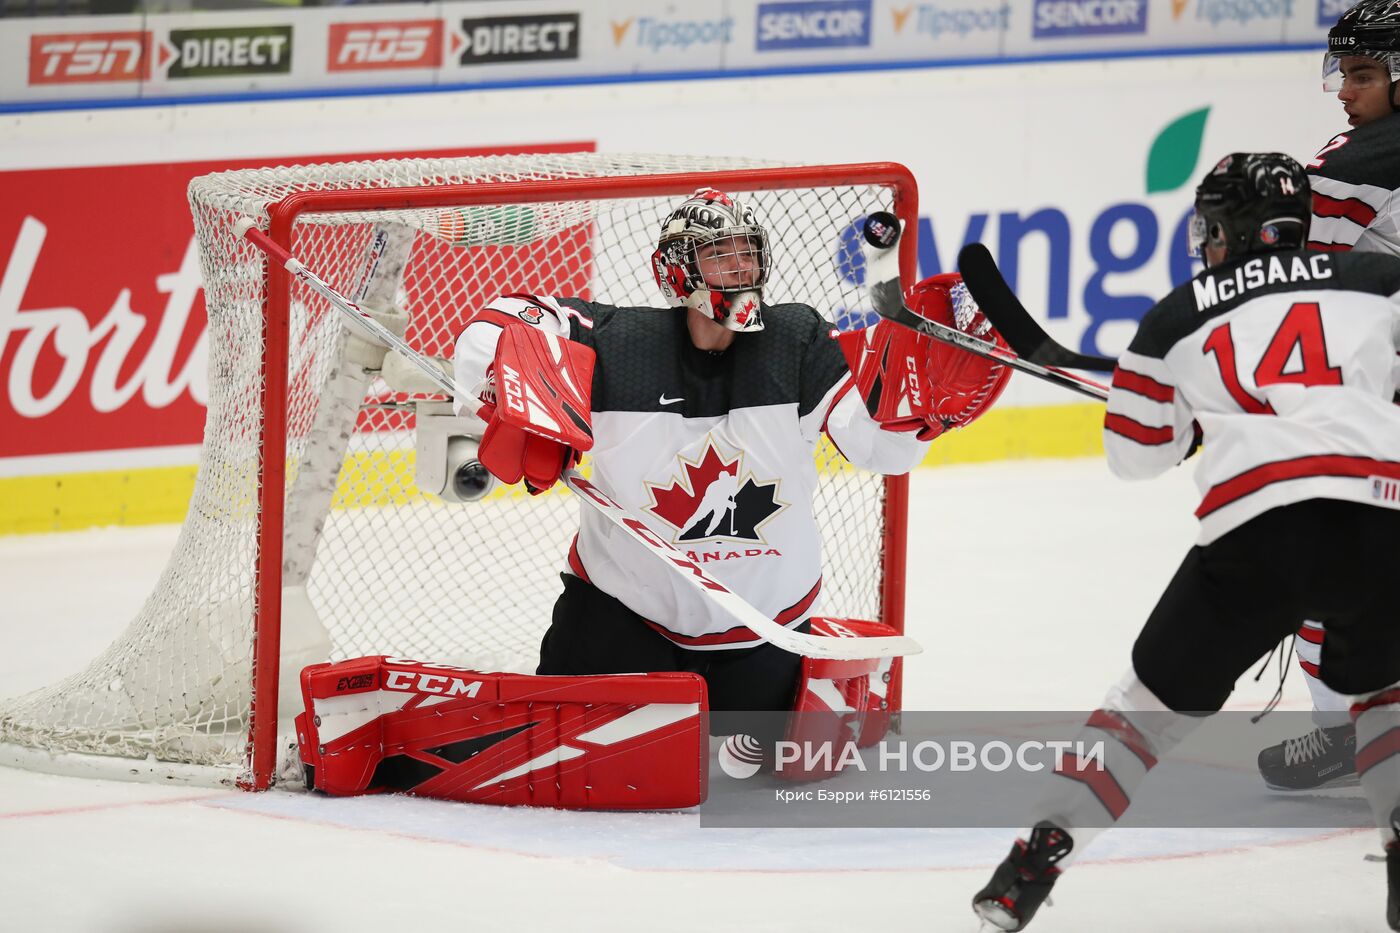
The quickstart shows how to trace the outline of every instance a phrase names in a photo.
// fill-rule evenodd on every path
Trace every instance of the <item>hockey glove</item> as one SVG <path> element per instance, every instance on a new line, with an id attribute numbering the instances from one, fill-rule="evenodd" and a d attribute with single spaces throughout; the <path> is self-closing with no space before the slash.
<path id="1" fill-rule="evenodd" d="M 858 389 L 872 418 L 888 431 L 915 432 L 919 440 L 930 440 L 947 430 L 969 424 L 1000 396 L 1012 370 L 883 319 L 871 328 L 842 334 L 839 338 Z M 910 309 L 927 318 L 1005 347 L 1005 343 L 978 309 L 955 272 L 924 279 L 911 288 L 905 296 Z"/>
<path id="2" fill-rule="evenodd" d="M 574 466 L 593 443 L 590 415 L 591 390 L 594 355 L 592 349 L 523 324 L 506 324 L 497 346 L 496 355 L 487 375 L 489 388 L 482 398 L 492 404 L 483 414 L 488 424 L 480 442 L 479 459 L 489 472 L 504 483 L 524 482 L 531 495 L 549 489 L 564 471 Z"/>
<path id="3" fill-rule="evenodd" d="M 965 427 L 993 405 L 1005 389 L 1012 373 L 1010 368 L 942 342 L 929 340 L 925 370 L 931 385 L 931 399 L 926 428 L 920 435 L 921 439 L 930 439 L 950 429 Z M 1010 348 L 977 306 L 957 273 L 944 273 L 924 280 L 913 286 L 905 296 L 908 306 L 921 316 L 949 326 L 1005 349 Z"/>

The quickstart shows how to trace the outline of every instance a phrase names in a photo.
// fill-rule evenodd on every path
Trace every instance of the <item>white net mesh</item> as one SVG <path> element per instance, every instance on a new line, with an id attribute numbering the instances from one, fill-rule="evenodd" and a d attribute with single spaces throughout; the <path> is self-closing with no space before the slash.
<path id="1" fill-rule="evenodd" d="M 451 185 L 742 169 L 758 163 L 681 157 L 574 154 L 354 163 L 222 172 L 195 180 L 190 189 L 209 313 L 210 400 L 199 477 L 181 537 L 160 582 L 124 635 L 83 672 L 37 693 L 0 705 L 0 743 L 66 754 L 147 757 L 241 771 L 248 766 L 246 737 L 252 682 L 263 348 L 264 266 L 261 254 L 231 231 L 243 215 L 266 223 L 268 205 L 297 192 Z M 577 522 L 577 505 L 563 492 L 533 498 L 504 489 L 477 503 L 447 503 L 418 489 L 415 472 L 416 402 L 425 397 L 400 391 L 347 356 L 342 319 L 321 298 L 293 284 L 285 436 L 277 453 L 286 465 L 283 578 L 268 592 L 282 592 L 284 676 L 319 658 L 385 654 L 529 671 L 559 586 L 558 576 Z M 648 261 L 659 225 L 677 199 L 670 195 L 420 207 L 408 196 L 400 210 L 301 214 L 290 251 L 340 292 L 365 300 L 391 294 L 408 314 L 406 341 L 422 353 L 446 358 L 467 317 L 493 296 L 516 291 L 581 297 L 621 305 L 659 305 Z M 808 302 L 844 328 L 865 324 L 852 226 L 873 210 L 892 210 L 892 192 L 874 184 L 747 192 L 770 235 L 774 253 L 767 298 Z M 884 480 L 855 471 L 824 446 L 818 508 L 825 548 L 824 614 L 880 618 Z M 394 233 L 404 266 L 366 259 L 377 230 Z"/>

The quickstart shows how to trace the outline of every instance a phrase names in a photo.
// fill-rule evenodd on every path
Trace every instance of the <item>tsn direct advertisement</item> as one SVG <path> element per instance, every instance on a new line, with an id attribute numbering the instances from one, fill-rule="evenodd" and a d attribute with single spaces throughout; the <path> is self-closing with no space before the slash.
<path id="1" fill-rule="evenodd" d="M 753 73 L 857 66 L 868 63 L 1040 59 L 1082 55 L 1203 50 L 1221 46 L 1265 48 L 1319 46 L 1349 0 L 845 0 L 692 0 L 684 4 L 658 4 L 644 0 L 460 0 L 453 2 L 9 20 L 0 32 L 0 108 L 67 100 L 240 96 L 340 88 L 562 83 L 649 75 L 713 75 L 735 70 Z"/>

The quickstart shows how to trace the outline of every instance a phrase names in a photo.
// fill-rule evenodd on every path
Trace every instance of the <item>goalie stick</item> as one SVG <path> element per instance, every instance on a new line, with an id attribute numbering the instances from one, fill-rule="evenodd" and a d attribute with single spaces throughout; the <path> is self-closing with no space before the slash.
<path id="1" fill-rule="evenodd" d="M 1070 350 L 1052 339 L 1028 312 L 1005 280 L 986 246 L 980 242 L 964 246 L 959 255 L 959 270 L 968 289 L 987 318 L 1021 358 L 1048 367 L 1057 367 L 1111 373 L 1117 366 L 1113 358 L 1081 354 Z"/>
<path id="2" fill-rule="evenodd" d="M 924 318 L 908 308 L 903 299 L 903 291 L 898 272 L 896 246 L 900 232 L 898 218 L 887 212 L 874 212 L 864 222 L 863 236 L 873 250 L 867 262 L 866 273 L 872 303 L 879 316 L 931 338 L 1098 400 L 1107 400 L 1108 387 L 1089 379 L 1029 360 L 957 329 Z M 965 283 L 980 307 L 981 299 L 964 277 Z M 987 317 L 996 326 L 995 320 L 988 312 Z M 1007 343 L 1015 346 L 1008 336 Z"/>
<path id="3" fill-rule="evenodd" d="M 906 656 L 921 653 L 921 646 L 909 636 L 884 636 L 847 639 L 804 634 L 779 625 L 704 571 L 669 542 L 655 534 L 641 520 L 606 495 L 577 471 L 570 468 L 561 475 L 567 487 L 631 538 L 649 550 L 675 574 L 716 603 L 762 639 L 792 653 L 815 658 L 845 660 Z M 476 394 L 434 365 L 360 307 L 344 298 L 246 217 L 235 223 L 235 235 L 248 240 L 343 314 L 375 340 L 398 351 L 444 393 L 458 400 L 475 416 L 483 406 Z"/>

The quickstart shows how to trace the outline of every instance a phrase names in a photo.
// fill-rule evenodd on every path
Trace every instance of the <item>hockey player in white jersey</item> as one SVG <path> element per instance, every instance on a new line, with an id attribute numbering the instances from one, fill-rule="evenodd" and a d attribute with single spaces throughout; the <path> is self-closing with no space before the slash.
<path id="1" fill-rule="evenodd" d="M 812 506 L 818 480 L 813 452 L 822 432 L 858 467 L 901 475 L 920 461 L 933 437 L 972 418 L 996 399 L 1010 372 L 997 364 L 976 365 L 941 380 L 934 363 L 943 347 L 887 322 L 841 338 L 815 309 L 801 303 L 770 303 L 763 294 L 772 261 L 766 230 L 743 200 L 703 188 L 665 217 L 650 265 L 670 309 L 617 307 L 570 297 L 514 295 L 497 298 L 471 320 L 456 344 L 454 364 L 458 381 L 470 387 L 497 374 L 503 333 L 532 327 L 595 353 L 590 384 L 582 387 L 592 434 L 592 482 L 744 599 L 782 625 L 806 631 L 822 590 L 821 541 Z M 769 644 L 678 580 L 638 545 L 617 534 L 591 510 L 583 510 L 550 627 L 541 644 L 538 674 L 692 671 L 705 676 L 714 710 L 791 710 L 801 659 Z M 535 489 L 549 486 L 576 455 L 566 449 L 529 463 L 501 464 L 489 427 L 481 448 L 482 462 L 509 481 L 523 477 Z M 971 301 L 946 277 L 914 288 L 910 305 L 952 325 L 954 298 Z M 944 415 L 953 396 L 974 398 L 955 418 Z M 975 328 L 986 320 L 978 314 L 964 323 Z"/>
<path id="2" fill-rule="evenodd" d="M 1400 259 L 1371 253 L 1306 251 L 1310 201 L 1308 179 L 1295 161 L 1279 154 L 1235 154 L 1217 163 L 1197 189 L 1192 238 L 1204 254 L 1206 269 L 1151 308 L 1114 373 L 1105 419 L 1105 446 L 1111 471 L 1127 479 L 1157 476 L 1186 458 L 1199 444 L 1200 534 L 1138 636 L 1129 668 L 1076 738 L 1104 744 L 1103 768 L 1066 763 L 1048 775 L 1036 822 L 973 900 L 975 912 L 1001 930 L 1020 930 L 1029 923 L 1064 870 L 1105 826 L 1120 818 L 1150 769 L 1202 720 L 1222 707 L 1239 676 L 1308 617 L 1329 627 L 1318 673 L 1330 687 L 1351 697 L 1360 779 L 1380 831 L 1388 866 L 1388 923 L 1400 931 L 1400 644 L 1391 585 L 1400 537 L 1400 409 L 1393 404 L 1400 333 Z"/>
<path id="3" fill-rule="evenodd" d="M 1400 71 L 1400 4 L 1392 0 L 1363 0 L 1344 13 L 1330 31 L 1323 69 L 1323 88 L 1338 97 L 1350 128 L 1332 138 L 1306 166 L 1313 192 L 1313 209 L 1308 248 L 1333 252 L 1355 250 L 1400 255 Z M 1355 781 L 1355 734 L 1347 714 L 1348 698 L 1328 688 L 1317 675 L 1326 627 L 1311 619 L 1298 630 L 1298 662 L 1314 703 L 1315 730 L 1262 750 L 1257 763 L 1266 785 L 1279 790 L 1303 790 Z"/>
<path id="4" fill-rule="evenodd" d="M 1351 128 L 1333 137 L 1306 166 L 1314 192 L 1313 219 L 1308 246 L 1316 250 L 1339 251 L 1355 249 L 1400 255 L 1400 83 L 1400 3 L 1395 0 L 1362 0 L 1342 15 L 1329 32 L 1323 70 L 1324 89 L 1336 93 Z"/>

